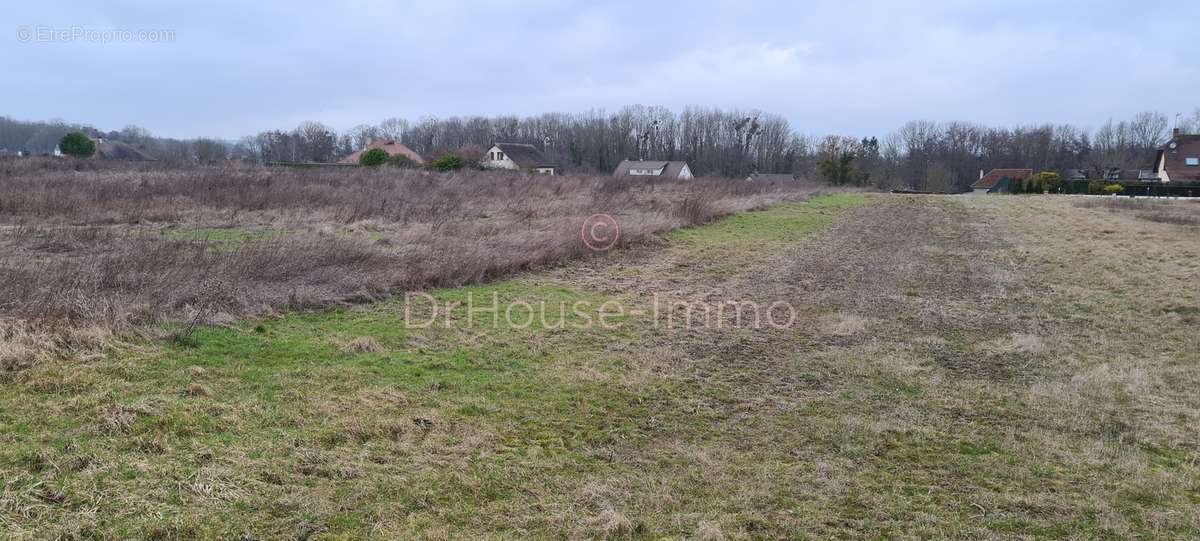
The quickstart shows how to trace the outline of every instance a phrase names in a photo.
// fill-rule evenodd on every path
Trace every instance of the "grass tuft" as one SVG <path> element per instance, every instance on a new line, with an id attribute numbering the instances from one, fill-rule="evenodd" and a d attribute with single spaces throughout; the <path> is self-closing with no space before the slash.
<path id="1" fill-rule="evenodd" d="M 344 353 L 351 354 L 383 354 L 388 351 L 378 340 L 372 337 L 359 337 L 351 340 L 342 348 Z"/>

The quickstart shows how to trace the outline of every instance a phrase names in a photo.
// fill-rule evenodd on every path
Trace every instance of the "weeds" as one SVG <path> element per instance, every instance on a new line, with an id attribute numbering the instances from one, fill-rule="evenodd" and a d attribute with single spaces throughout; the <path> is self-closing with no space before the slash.
<path id="1" fill-rule="evenodd" d="M 1076 206 L 1082 208 L 1100 208 L 1115 212 L 1129 211 L 1140 220 L 1191 227 L 1200 226 L 1200 205 L 1193 201 L 1181 201 L 1138 198 L 1095 198 L 1078 202 Z"/>
<path id="2" fill-rule="evenodd" d="M 623 244 L 665 230 L 703 223 L 722 215 L 812 193 L 814 185 L 754 186 L 720 180 L 651 183 L 587 176 L 548 177 L 473 171 L 443 174 L 397 169 L 163 168 L 149 165 L 68 167 L 52 161 L 28 160 L 0 165 L 0 287 L 0 316 L 33 323 L 40 329 L 103 328 L 121 335 L 159 323 L 171 323 L 177 340 L 185 343 L 197 328 L 281 309 L 310 309 L 380 299 L 400 291 L 491 280 L 533 267 L 554 264 L 591 254 L 578 235 L 584 217 L 601 212 L 619 217 Z M 5 345 L 4 366 L 19 368 L 29 365 L 27 347 Z"/>

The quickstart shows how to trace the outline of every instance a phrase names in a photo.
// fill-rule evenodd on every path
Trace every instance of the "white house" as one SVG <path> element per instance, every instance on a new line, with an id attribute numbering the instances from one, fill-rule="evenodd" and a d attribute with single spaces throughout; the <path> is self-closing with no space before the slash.
<path id="1" fill-rule="evenodd" d="M 694 178 L 689 166 L 685 161 L 637 161 L 624 160 L 618 166 L 612 176 L 641 176 L 687 180 Z"/>
<path id="2" fill-rule="evenodd" d="M 557 166 L 554 162 L 545 157 L 542 152 L 533 145 L 512 143 L 496 143 L 485 154 L 480 163 L 481 167 L 488 169 L 497 169 L 523 171 L 528 171 L 552 176 L 556 174 Z"/>

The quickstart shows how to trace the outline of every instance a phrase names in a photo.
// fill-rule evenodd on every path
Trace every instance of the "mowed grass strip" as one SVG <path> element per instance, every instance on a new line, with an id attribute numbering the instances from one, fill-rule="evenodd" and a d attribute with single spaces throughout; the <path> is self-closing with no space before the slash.
<path id="1" fill-rule="evenodd" d="M 707 226 L 675 230 L 666 235 L 677 250 L 690 251 L 702 250 L 754 249 L 790 243 L 831 225 L 835 216 L 844 211 L 865 204 L 868 198 L 860 194 L 833 194 L 802 202 L 791 202 L 778 204 L 766 209 L 738 214 L 722 219 Z"/>
<path id="2" fill-rule="evenodd" d="M 0 525 L 8 536 L 93 536 L 129 538 L 196 538 L 339 536 L 473 535 L 528 536 L 693 533 L 696 521 L 672 526 L 627 518 L 594 479 L 636 476 L 640 460 L 621 460 L 628 449 L 650 449 L 665 436 L 657 416 L 680 417 L 658 409 L 696 390 L 674 379 L 655 376 L 645 363 L 662 353 L 646 342 L 652 334 L 644 317 L 616 316 L 607 320 L 615 326 L 588 325 L 574 308 L 594 318 L 605 302 L 623 299 L 579 290 L 551 280 L 527 277 L 495 284 L 429 292 L 440 307 L 473 299 L 481 308 L 470 327 L 462 310 L 430 320 L 428 296 L 341 310 L 291 315 L 221 328 L 200 329 L 180 343 L 143 342 L 117 346 L 104 361 L 50 363 L 33 368 L 21 381 L 0 385 Z M 770 209 L 667 235 L 672 249 L 703 251 L 720 245 L 745 252 L 788 242 L 830 224 L 836 211 L 863 203 L 859 196 L 834 196 Z M 520 305 L 493 325 L 487 311 L 495 297 L 500 310 Z M 697 487 L 695 497 L 720 497 Z"/>

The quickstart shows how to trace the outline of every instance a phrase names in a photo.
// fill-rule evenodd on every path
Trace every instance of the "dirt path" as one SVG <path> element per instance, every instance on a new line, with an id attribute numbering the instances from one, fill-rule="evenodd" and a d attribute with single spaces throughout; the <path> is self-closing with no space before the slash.
<path id="1" fill-rule="evenodd" d="M 871 204 L 845 213 L 830 229 L 763 254 L 760 247 L 729 246 L 720 252 L 654 251 L 627 254 L 609 264 L 652 271 L 606 275 L 602 267 L 559 273 L 572 286 L 603 291 L 663 292 L 670 297 L 707 301 L 788 302 L 799 314 L 796 326 L 783 330 L 716 329 L 659 331 L 654 337 L 658 351 L 670 352 L 656 374 L 689 389 L 656 404 L 659 444 L 622 450 L 644 472 L 624 507 L 668 514 L 695 485 L 663 485 L 662 479 L 704 479 L 712 493 L 759 504 L 743 510 L 737 532 L 753 535 L 756 520 L 771 526 L 764 531 L 827 535 L 997 536 L 1006 534 L 1128 536 L 1142 530 L 1195 534 L 1196 466 L 1196 436 L 1178 424 L 1196 415 L 1196 404 L 1165 377 L 1195 381 L 1196 368 L 1145 365 L 1136 355 L 1155 349 L 1181 360 L 1194 340 L 1155 347 L 1150 342 L 1178 332 L 1164 326 L 1147 334 L 1151 341 L 1121 340 L 1125 357 L 1112 358 L 1110 333 L 1124 336 L 1122 311 L 1082 319 L 1072 308 L 1083 299 L 1123 291 L 1118 279 L 1088 283 L 1095 260 L 1081 260 L 1078 254 L 1098 251 L 1101 243 L 1079 242 L 1081 211 L 1060 201 L 976 200 L 960 198 L 879 196 Z M 663 456 L 706 457 L 676 468 L 658 468 Z M 1135 269 L 1126 255 L 1111 261 L 1111 272 L 1126 278 Z M 731 257 L 750 262 L 732 273 L 709 273 Z M 1160 233 L 1174 240 L 1180 232 L 1159 224 Z M 1175 245 L 1150 255 L 1152 261 L 1180 248 Z M 1169 412 L 1179 418 L 1151 420 Z"/>

